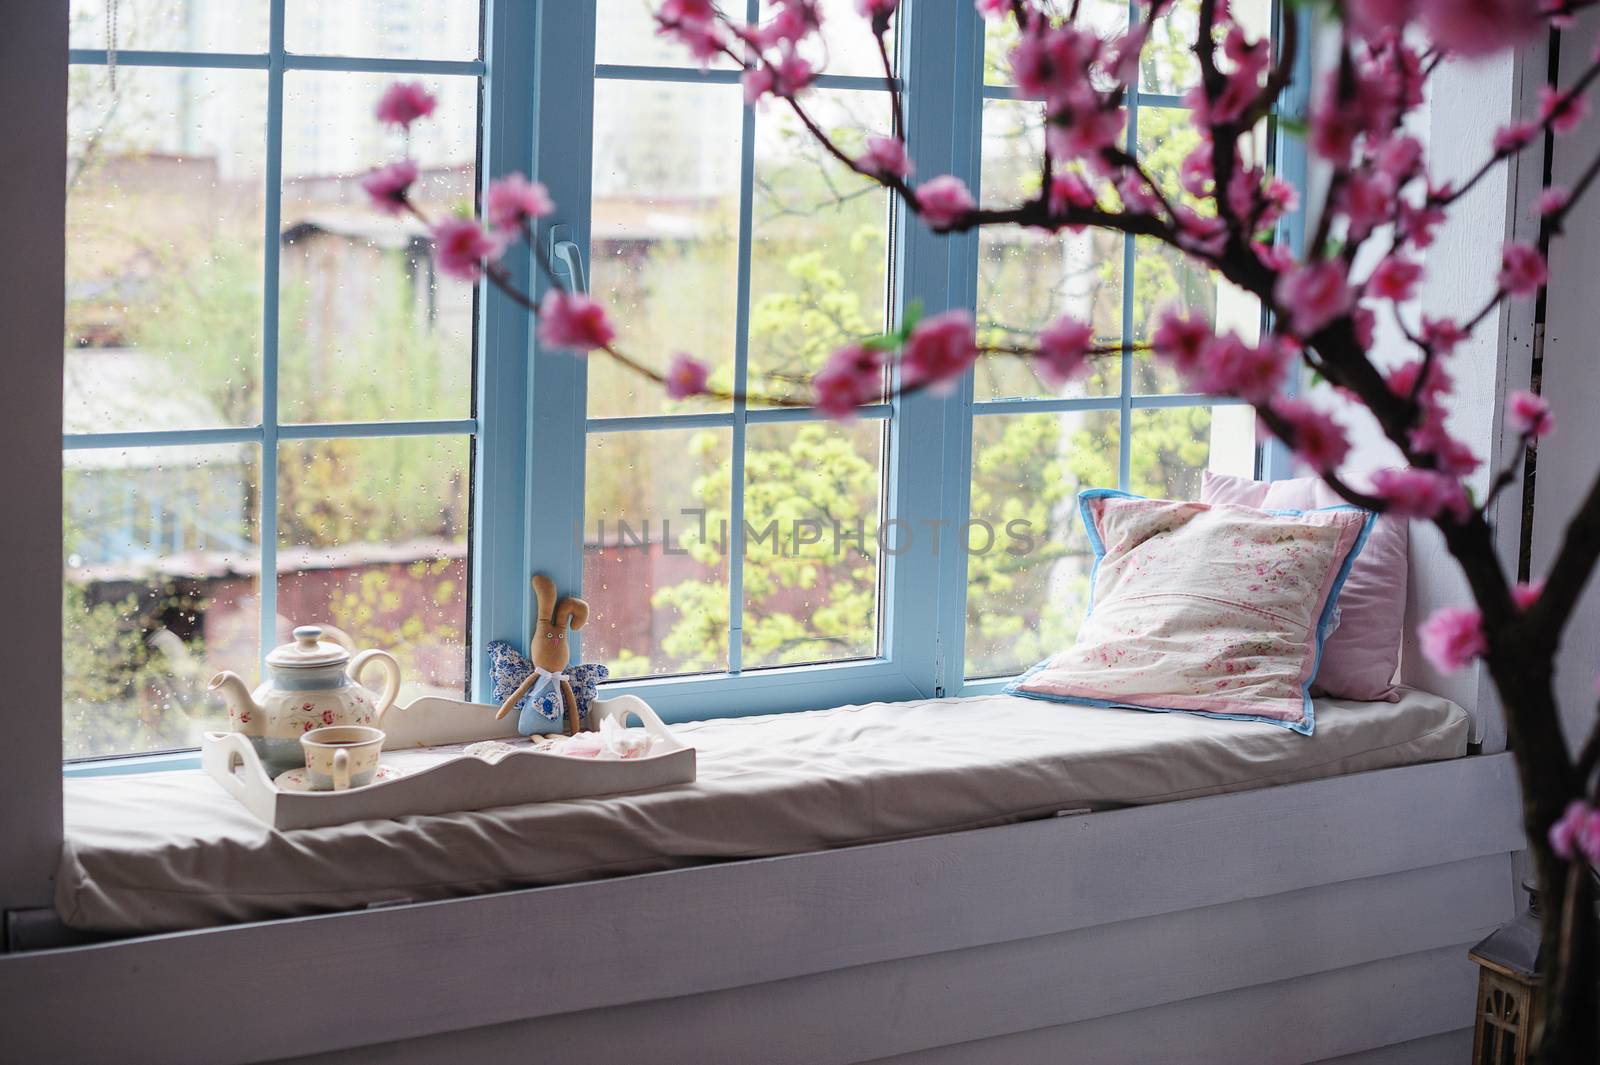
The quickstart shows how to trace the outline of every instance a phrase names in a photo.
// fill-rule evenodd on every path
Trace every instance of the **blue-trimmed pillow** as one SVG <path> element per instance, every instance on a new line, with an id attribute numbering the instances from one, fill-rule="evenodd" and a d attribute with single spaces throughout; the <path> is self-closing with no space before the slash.
<path id="1" fill-rule="evenodd" d="M 1005 690 L 1011 694 L 1092 706 L 1190 712 L 1220 718 L 1268 722 L 1310 736 L 1315 721 L 1309 691 L 1333 620 L 1338 593 L 1370 530 L 1373 514 L 1350 505 L 1303 511 L 1263 511 L 1248 507 L 1147 499 L 1116 490 L 1094 489 L 1079 493 L 1080 512 L 1095 554 L 1089 609 L 1074 646 L 1033 667 Z"/>

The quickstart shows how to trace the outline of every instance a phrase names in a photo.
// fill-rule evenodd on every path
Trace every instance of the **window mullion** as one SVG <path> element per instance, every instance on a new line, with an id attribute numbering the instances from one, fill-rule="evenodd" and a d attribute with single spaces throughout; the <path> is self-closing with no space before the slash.
<path id="1" fill-rule="evenodd" d="M 520 509 L 525 526 L 523 559 L 505 568 L 512 586 L 502 592 L 520 598 L 522 618 L 532 619 L 530 572 L 548 573 L 565 595 L 582 589 L 585 462 L 587 437 L 587 361 L 567 350 L 543 350 L 534 337 L 518 345 L 501 345 L 503 357 L 528 363 L 529 389 L 513 398 L 523 405 L 521 430 L 528 460 L 516 495 L 484 499 L 485 506 Z M 596 13 L 594 0 L 566 0 L 559 4 L 540 4 L 532 15 L 521 0 L 495 0 L 496 15 L 535 25 L 536 46 L 510 41 L 498 64 L 491 55 L 490 76 L 533 66 L 526 95 L 535 101 L 525 116 L 532 124 L 532 176 L 546 185 L 558 209 L 535 229 L 534 238 L 541 253 L 547 255 L 552 232 L 563 226 L 562 239 L 571 239 L 588 255 L 590 240 Z M 478 662 L 483 663 L 482 643 L 497 636 L 521 645 L 530 637 L 527 623 L 514 630 L 502 620 L 502 632 L 481 631 Z M 541 270 L 530 277 L 534 297 L 541 298 L 552 282 Z M 581 661 L 581 642 L 574 634 L 572 660 Z M 515 88 L 495 97 L 507 107 Z"/>
<path id="2" fill-rule="evenodd" d="M 475 397 L 477 432 L 475 443 L 472 534 L 471 649 L 472 697 L 482 702 L 491 698 L 486 643 L 499 639 L 521 646 L 531 628 L 528 589 L 528 511 L 530 323 L 525 311 L 490 285 L 480 289 Z M 526 61 L 537 42 L 536 15 L 528 5 L 490 0 L 484 10 L 484 51 L 489 72 L 483 81 L 479 182 L 482 189 L 492 177 L 516 170 L 534 171 L 534 133 L 539 63 Z M 525 287 L 534 279 L 526 251 L 505 259 L 513 284 Z"/>
<path id="3" fill-rule="evenodd" d="M 279 288 L 283 126 L 285 10 L 286 0 L 271 0 L 269 20 L 264 206 L 261 439 L 258 530 L 260 567 L 258 578 L 259 623 L 258 652 L 264 666 L 265 655 L 275 642 L 277 611 L 277 482 L 278 478 Z"/>
<path id="4" fill-rule="evenodd" d="M 970 372 L 947 397 L 921 393 L 896 400 L 891 432 L 889 485 L 891 545 L 900 544 L 899 554 L 886 553 L 885 651 L 915 690 L 923 695 L 952 694 L 960 687 L 964 636 L 966 560 L 962 539 L 969 491 L 972 379 Z M 908 142 L 921 177 L 952 173 L 977 189 L 983 26 L 974 6 L 961 0 L 923 0 L 907 7 L 902 46 Z M 899 313 L 916 303 L 929 315 L 951 308 L 973 308 L 976 297 L 976 234 L 939 236 L 897 203 L 897 238 L 901 252 L 896 276 Z"/>
<path id="5" fill-rule="evenodd" d="M 1120 386 L 1118 460 L 1118 489 L 1128 492 L 1131 481 L 1131 440 L 1135 366 L 1132 352 L 1135 339 L 1134 321 L 1136 310 L 1135 294 L 1136 242 L 1132 233 L 1125 233 L 1122 240 L 1123 258 L 1122 264 Z M 1136 76 L 1127 87 L 1125 150 L 1131 158 L 1138 158 L 1138 120 L 1141 98 L 1138 80 Z M 1129 1 L 1128 15 L 1132 26 L 1140 16 L 1139 4 Z"/>
<path id="6" fill-rule="evenodd" d="M 742 394 L 748 389 L 748 370 L 755 155 L 755 110 L 746 102 L 742 111 L 735 332 L 734 375 L 736 397 L 733 403 L 729 513 L 726 559 L 728 567 L 729 613 L 727 659 L 729 674 L 738 674 L 742 667 L 745 538 L 744 532 L 745 458 L 747 403 Z M 759 17 L 758 0 L 746 0 L 746 20 L 753 23 Z"/>

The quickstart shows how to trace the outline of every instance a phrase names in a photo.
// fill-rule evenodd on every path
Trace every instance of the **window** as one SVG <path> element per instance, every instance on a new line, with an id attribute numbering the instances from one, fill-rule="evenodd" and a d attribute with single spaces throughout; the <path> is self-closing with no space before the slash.
<path id="1" fill-rule="evenodd" d="M 421 197 L 437 212 L 471 202 L 476 188 L 480 34 L 476 4 L 439 0 L 339 4 L 125 0 L 109 5 L 81 0 L 72 4 L 64 415 L 64 750 L 69 758 L 191 747 L 219 715 L 204 686 L 223 667 L 254 678 L 260 653 L 286 638 L 291 621 L 335 621 L 359 644 L 389 647 L 401 657 L 409 694 L 466 692 L 469 585 L 467 538 L 474 430 L 474 293 L 436 280 L 420 226 L 372 212 L 355 182 L 389 146 L 370 116 L 378 94 L 423 59 L 442 112 L 412 147 L 426 173 Z"/>
<path id="2" fill-rule="evenodd" d="M 874 658 L 880 652 L 878 537 L 885 466 L 885 406 L 846 426 L 811 411 L 761 402 L 678 404 L 613 364 L 599 360 L 588 373 L 584 587 L 606 598 L 584 648 L 621 676 L 737 672 L 765 667 Z M 590 259 L 593 290 L 626 324 L 626 345 L 663 365 L 668 352 L 689 350 L 715 367 L 717 383 L 739 392 L 768 374 L 804 379 L 844 342 L 886 329 L 891 216 L 886 192 L 840 171 L 786 108 L 744 105 L 735 70 L 685 77 L 681 55 L 660 52 L 635 0 L 601 0 L 594 99 Z M 889 97 L 879 75 L 837 74 L 809 100 L 814 116 L 828 130 L 889 132 Z M 849 1 L 824 4 L 832 71 L 863 66 L 845 45 L 864 35 Z M 785 385 L 772 398 L 805 400 L 805 388 Z M 867 73 L 881 68 L 874 52 Z"/>
<path id="3" fill-rule="evenodd" d="M 996 342 L 1037 331 L 1065 312 L 1092 324 L 1101 344 L 1122 344 L 1125 353 L 1057 395 L 1046 390 L 1025 366 L 993 360 L 978 365 L 973 401 L 970 513 L 988 529 L 1023 520 L 1030 536 L 1029 551 L 973 553 L 967 567 L 965 675 L 977 678 L 1013 675 L 1071 641 L 1087 606 L 1092 553 L 1075 509 L 1079 488 L 1113 486 L 1147 496 L 1198 499 L 1203 469 L 1252 476 L 1257 471 L 1254 414 L 1247 405 L 1182 394 L 1175 374 L 1133 348 L 1147 338 L 1148 324 L 1160 310 L 1177 302 L 1253 339 L 1260 334 L 1262 311 L 1254 299 L 1193 269 L 1171 250 L 1154 242 L 1095 230 L 1051 236 L 997 228 L 980 236 L 976 306 L 979 328 Z M 1126 144 L 1170 195 L 1183 196 L 1177 171 L 1199 139 L 1181 97 L 1198 78 L 1197 63 L 1181 42 L 1192 39 L 1199 0 L 1181 0 L 1154 30 L 1141 64 L 1140 86 L 1127 99 Z M 1011 203 L 1038 193 L 1043 105 L 1016 98 L 1005 59 L 1016 30 L 1007 22 L 988 24 L 981 127 L 981 183 L 985 199 Z M 1079 15 L 1108 34 L 1122 33 L 1134 7 L 1123 0 L 1085 0 Z M 1232 10 L 1261 34 L 1271 25 L 1271 0 L 1235 2 Z M 1270 130 L 1263 130 L 1257 150 L 1270 151 Z"/>
<path id="4" fill-rule="evenodd" d="M 523 642 L 533 620 L 528 575 L 540 570 L 591 601 L 595 617 L 574 648 L 673 719 L 983 690 L 1070 639 L 1087 595 L 1088 560 L 1072 497 L 1081 485 L 1115 485 L 1150 494 L 1196 493 L 1202 469 L 1252 474 L 1259 462 L 1249 409 L 1187 394 L 1137 349 L 1153 311 L 1177 299 L 1248 331 L 1260 328 L 1260 308 L 1144 243 L 1097 234 L 933 236 L 881 191 L 832 166 L 781 106 L 747 107 L 731 65 L 702 70 L 655 34 L 642 0 L 494 6 L 493 21 L 465 1 L 118 0 L 115 41 L 101 0 L 73 2 L 66 362 L 64 726 L 69 759 L 188 748 L 218 716 L 204 683 L 219 668 L 251 677 L 291 623 L 328 622 L 400 655 L 407 692 L 487 698 L 482 648 L 492 638 Z M 618 320 L 625 349 L 661 367 L 679 350 L 709 361 L 720 385 L 768 391 L 742 402 L 677 401 L 607 362 L 540 350 L 525 314 L 497 293 L 436 279 L 421 226 L 369 210 L 355 180 L 401 149 L 370 117 L 377 94 L 396 79 L 423 80 L 442 104 L 413 134 L 426 211 L 438 216 L 472 203 L 484 178 L 520 169 L 549 184 L 559 209 L 536 233 L 544 255 L 559 240 L 579 247 L 586 282 Z M 1125 352 L 1061 395 L 1043 390 L 1024 365 L 985 362 L 954 394 L 885 401 L 847 424 L 820 418 L 795 385 L 844 340 L 885 330 L 909 308 L 974 307 L 985 337 L 1031 330 L 1070 310 Z M 1003 84 L 1005 40 L 964 4 L 957 15 L 907 0 L 895 52 L 919 174 L 956 173 L 991 203 L 1028 193 L 1040 114 Z M 847 139 L 890 128 L 889 94 L 853 0 L 827 0 L 827 71 L 808 103 L 821 124 Z M 1169 180 L 1192 138 L 1181 97 L 1193 75 L 1157 33 L 1129 109 L 1129 146 Z M 506 264 L 534 292 L 550 284 L 527 256 Z M 1085 11 L 1119 29 L 1126 4 L 1085 0 Z M 1282 151 L 1270 122 L 1258 139 L 1263 153 Z M 1196 0 L 1168 17 L 1192 25 Z M 733 0 L 759 20 L 762 0 Z"/>

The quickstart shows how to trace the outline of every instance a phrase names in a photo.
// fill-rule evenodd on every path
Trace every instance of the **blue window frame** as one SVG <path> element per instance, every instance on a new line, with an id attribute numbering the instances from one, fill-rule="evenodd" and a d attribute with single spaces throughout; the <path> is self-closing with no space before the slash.
<path id="1" fill-rule="evenodd" d="M 730 526 L 741 528 L 746 436 L 767 426 L 817 421 L 814 411 L 733 405 L 729 410 L 590 416 L 586 361 L 541 350 L 525 312 L 487 286 L 476 299 L 473 407 L 466 418 L 300 423 L 282 417 L 278 295 L 286 72 L 321 71 L 477 79 L 480 86 L 477 180 L 519 169 L 547 183 L 559 209 L 534 234 L 540 247 L 566 240 L 588 250 L 593 232 L 596 87 L 624 83 L 636 88 L 729 85 L 737 72 L 632 63 L 596 63 L 596 0 L 543 4 L 484 0 L 481 59 L 406 59 L 297 54 L 285 47 L 286 0 L 263 0 L 269 14 L 265 50 L 258 52 L 120 51 L 118 66 L 265 72 L 265 124 L 260 413 L 254 425 L 68 435 L 69 452 L 243 443 L 260 449 L 259 543 L 261 574 L 276 574 L 279 448 L 289 441 L 424 437 L 471 442 L 470 697 L 488 699 L 485 645 L 496 638 L 521 643 L 531 628 L 530 573 L 548 572 L 564 590 L 583 587 L 586 455 L 594 438 L 618 437 L 642 444 L 678 428 L 726 432 L 731 456 Z M 880 554 L 875 648 L 842 661 L 750 669 L 741 638 L 743 537 L 730 537 L 727 584 L 728 642 L 724 668 L 695 675 L 620 681 L 611 687 L 643 695 L 670 720 L 990 691 L 1004 681 L 973 676 L 967 649 L 968 557 L 946 534 L 936 550 L 930 530 L 960 528 L 969 516 L 976 427 L 1021 415 L 1113 414 L 1118 438 L 1116 487 L 1130 486 L 1130 440 L 1142 413 L 1224 405 L 1216 400 L 1137 386 L 1134 284 L 1123 284 L 1119 321 L 1124 352 L 1114 392 L 1058 396 L 979 393 L 971 375 L 950 395 L 915 394 L 870 409 L 862 421 L 883 430 L 882 519 L 911 534 L 909 545 Z M 1011 96 L 1009 87 L 984 82 L 985 27 L 968 0 L 907 0 L 900 28 L 897 62 L 913 153 L 921 175 L 951 173 L 982 190 L 985 106 Z M 983 251 L 977 234 L 935 236 L 892 203 L 887 305 L 895 315 L 915 304 L 926 313 L 979 306 Z M 758 114 L 746 105 L 739 113 L 737 248 L 732 370 L 736 384 L 749 375 L 752 284 L 752 207 Z M 1279 171 L 1298 181 L 1305 165 L 1297 144 L 1270 125 L 1263 136 Z M 1136 92 L 1129 98 L 1129 149 L 1138 150 L 1141 110 L 1183 106 L 1174 93 Z M 68 766 L 76 773 L 166 768 L 193 762 L 161 756 Z M 269 648 L 278 610 L 275 581 L 260 582 L 260 652 Z M 830 73 L 821 89 L 883 93 L 880 77 Z M 516 283 L 539 294 L 550 284 L 524 255 L 506 260 Z M 1129 279 L 1139 264 L 1132 238 L 1121 241 L 1116 267 Z M 1253 465 L 1271 475 L 1287 471 L 1281 453 L 1270 447 Z M 74 65 L 105 65 L 112 57 L 103 49 L 73 49 Z M 759 0 L 743 0 L 747 19 L 760 15 Z"/>

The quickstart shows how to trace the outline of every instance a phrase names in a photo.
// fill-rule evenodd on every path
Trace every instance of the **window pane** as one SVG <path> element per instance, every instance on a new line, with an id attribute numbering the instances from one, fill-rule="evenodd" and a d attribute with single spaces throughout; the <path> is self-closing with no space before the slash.
<path id="1" fill-rule="evenodd" d="M 1010 676 L 1068 645 L 1075 637 L 1087 604 L 1093 555 L 1078 515 L 1076 493 L 1086 487 L 1116 487 L 1119 458 L 1117 411 L 985 416 L 974 419 L 970 519 L 967 536 L 968 570 L 965 667 L 968 677 Z"/>
<path id="2" fill-rule="evenodd" d="M 699 64 L 684 46 L 657 34 L 652 12 L 660 5 L 652 0 L 597 0 L 596 60 L 598 64 L 694 67 Z M 720 4 L 724 10 L 742 14 L 743 0 Z M 731 68 L 734 63 L 725 57 L 719 57 L 712 63 L 712 67 Z"/>
<path id="3" fill-rule="evenodd" d="M 284 421 L 301 422 L 468 417 L 471 409 L 474 292 L 471 286 L 436 275 L 425 229 L 415 218 L 388 216 L 370 207 L 358 181 L 368 169 L 403 155 L 403 135 L 382 129 L 371 113 L 385 87 L 402 78 L 387 75 L 290 71 L 285 77 L 283 205 L 281 210 L 280 415 Z M 424 172 L 412 197 L 427 217 L 438 219 L 474 203 L 478 127 L 478 86 L 475 78 L 436 77 L 426 83 L 440 98 L 437 112 L 412 130 L 411 152 Z"/>
<path id="4" fill-rule="evenodd" d="M 788 109 L 769 108 L 757 115 L 749 366 L 751 393 L 807 401 L 810 394 L 803 382 L 822 367 L 829 355 L 845 343 L 882 332 L 885 327 L 889 233 L 889 194 L 868 180 L 848 173 L 820 147 Z M 819 91 L 807 98 L 811 115 L 848 152 L 860 151 L 867 132 L 887 132 L 890 126 L 888 97 L 883 93 Z"/>
<path id="5" fill-rule="evenodd" d="M 742 104 L 738 86 L 598 81 L 595 86 L 594 168 L 591 232 L 592 289 L 620 324 L 618 343 L 623 351 L 664 370 L 674 352 L 685 351 L 713 366 L 712 384 L 731 389 L 738 271 L 738 218 Z M 589 416 L 615 416 L 710 407 L 707 402 L 671 403 L 659 387 L 599 356 L 588 363 Z"/>
<path id="6" fill-rule="evenodd" d="M 1260 336 L 1261 312 L 1258 300 L 1170 247 L 1148 238 L 1136 240 L 1133 334 L 1136 341 L 1146 341 L 1154 321 L 1170 306 L 1209 317 L 1220 331 L 1233 330 L 1249 342 Z M 1196 199 L 1181 192 L 1178 176 L 1183 160 L 1201 141 L 1188 110 L 1148 107 L 1139 109 L 1139 154 L 1150 174 L 1166 192 L 1196 206 Z M 1176 373 L 1145 352 L 1136 355 L 1133 388 L 1135 394 L 1169 394 L 1190 391 Z M 1259 126 L 1249 148 L 1258 159 L 1265 149 L 1265 128 Z"/>
<path id="7" fill-rule="evenodd" d="M 146 68 L 117 70 L 115 89 L 104 66 L 69 67 L 69 112 L 64 430 L 71 434 L 251 424 L 259 417 L 265 75 L 254 71 L 190 71 Z"/>
<path id="8" fill-rule="evenodd" d="M 879 532 L 884 424 L 873 420 L 846 424 L 753 425 L 748 429 L 746 451 L 744 602 L 742 664 L 745 669 L 872 657 L 878 652 Z"/>
<path id="9" fill-rule="evenodd" d="M 337 4 L 321 0 L 287 0 L 285 11 L 285 48 L 292 53 L 457 60 L 478 58 L 480 52 L 480 3 L 476 0 L 342 0 Z"/>
<path id="10" fill-rule="evenodd" d="M 252 444 L 68 451 L 64 458 L 63 700 L 64 756 L 76 758 L 197 746 L 204 729 L 225 727 L 226 710 L 205 695 L 210 675 L 227 668 L 254 679 L 257 656 L 257 531 L 258 451 Z"/>
<path id="11" fill-rule="evenodd" d="M 723 670 L 727 667 L 729 500 L 731 472 L 731 430 L 722 429 L 590 434 L 587 449 L 585 512 L 584 595 L 594 612 L 582 640 L 584 660 L 607 664 L 612 678 Z"/>
<path id="12" fill-rule="evenodd" d="M 1048 235 L 1013 227 L 988 227 L 979 235 L 978 319 L 986 345 L 1025 343 L 1059 316 L 1068 313 L 1093 324 L 1099 343 L 1116 344 L 1121 341 L 1123 242 L 1120 235 L 1100 230 Z M 1019 203 L 1038 194 L 1043 111 L 1037 103 L 992 100 L 984 102 L 982 180 L 985 203 Z M 1058 395 L 1038 380 L 1026 360 L 1000 356 L 981 359 L 976 370 L 975 395 L 979 400 Z M 1120 359 L 1100 359 L 1092 374 L 1068 382 L 1059 395 L 1116 395 L 1120 388 Z"/>
<path id="13" fill-rule="evenodd" d="M 1013 19 L 985 19 L 985 83 L 992 85 L 1006 85 L 1012 83 L 1009 53 L 1019 38 Z M 1078 25 L 1093 28 L 1103 37 L 1109 38 L 1122 33 L 1127 26 L 1128 0 L 1078 0 Z"/>
<path id="14" fill-rule="evenodd" d="M 278 488 L 278 615 L 273 643 L 287 642 L 295 625 L 327 623 L 347 631 L 359 648 L 378 647 L 394 653 L 402 669 L 402 702 L 428 694 L 460 698 L 466 689 L 468 593 L 466 562 L 470 482 L 470 439 L 449 436 L 289 442 L 280 446 Z"/>
<path id="15" fill-rule="evenodd" d="M 868 20 L 860 15 L 856 7 L 856 0 L 819 0 L 818 7 L 822 16 L 820 34 L 809 38 L 803 54 L 821 71 L 831 74 L 877 77 L 883 77 L 883 62 Z M 763 22 L 771 17 L 777 6 L 772 0 L 762 0 L 760 17 Z M 895 59 L 895 34 L 892 30 L 887 39 L 891 61 Z M 896 26 L 903 21 L 904 15 L 898 13 L 893 21 Z M 731 9 L 736 3 L 724 5 Z"/>
<path id="16" fill-rule="evenodd" d="M 1130 492 L 1153 498 L 1199 500 L 1204 469 L 1246 477 L 1254 476 L 1256 443 L 1253 410 L 1242 406 L 1190 407 L 1133 411 L 1131 433 Z"/>
<path id="17" fill-rule="evenodd" d="M 1167 13 L 1157 20 L 1141 60 L 1141 91 L 1180 95 L 1199 82 L 1199 67 L 1192 50 L 1198 29 L 1199 0 L 1178 0 Z M 1253 38 L 1268 37 L 1271 30 L 1272 0 L 1233 0 L 1229 7 L 1233 16 Z"/>
<path id="18" fill-rule="evenodd" d="M 109 8 L 115 12 L 116 48 L 122 50 L 264 52 L 267 46 L 270 5 L 260 0 L 118 0 Z M 107 48 L 110 44 L 107 0 L 70 0 L 70 46 L 74 48 Z"/>

